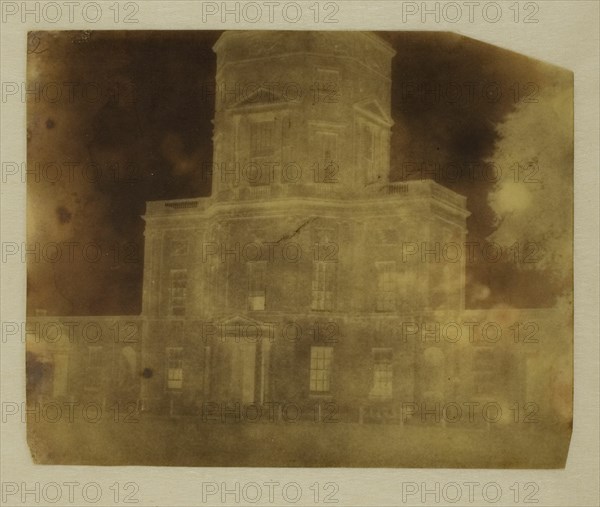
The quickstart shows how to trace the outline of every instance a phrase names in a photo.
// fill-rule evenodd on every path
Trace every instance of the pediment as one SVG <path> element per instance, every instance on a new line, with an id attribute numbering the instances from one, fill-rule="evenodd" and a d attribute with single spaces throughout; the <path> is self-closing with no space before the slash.
<path id="1" fill-rule="evenodd" d="M 229 314 L 214 318 L 213 322 L 226 326 L 234 326 L 238 325 L 245 326 L 255 326 L 260 327 L 264 324 L 259 321 L 240 314 Z"/>
<path id="2" fill-rule="evenodd" d="M 363 115 L 372 120 L 383 124 L 388 127 L 391 127 L 394 123 L 393 119 L 389 115 L 377 99 L 368 99 L 354 104 L 354 108 Z"/>
<path id="3" fill-rule="evenodd" d="M 284 97 L 281 92 L 273 88 L 269 88 L 264 86 L 260 86 L 252 90 L 246 90 L 242 88 L 239 92 L 241 98 L 230 106 L 231 109 L 266 106 L 281 105 L 289 103 L 289 98 Z"/>

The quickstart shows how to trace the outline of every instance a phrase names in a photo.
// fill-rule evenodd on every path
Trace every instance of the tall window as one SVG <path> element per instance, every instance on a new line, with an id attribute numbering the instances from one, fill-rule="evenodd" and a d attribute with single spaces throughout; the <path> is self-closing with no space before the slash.
<path id="1" fill-rule="evenodd" d="M 264 157 L 272 154 L 274 150 L 273 139 L 274 121 L 262 120 L 260 121 L 253 121 L 251 124 L 251 133 L 250 140 L 251 138 L 250 152 L 251 158 L 256 157 Z"/>
<path id="2" fill-rule="evenodd" d="M 211 371 L 210 367 L 211 363 L 211 346 L 204 346 L 204 359 L 203 382 L 203 394 L 207 397 L 210 393 L 210 375 Z"/>
<path id="3" fill-rule="evenodd" d="M 451 228 L 444 227 L 442 231 L 443 233 L 445 254 L 442 261 L 442 281 L 440 285 L 442 292 L 442 305 L 448 308 L 460 305 L 461 295 L 461 283 L 459 265 L 460 256 L 458 253 L 460 238 Z"/>
<path id="4" fill-rule="evenodd" d="M 331 347 L 312 346 L 311 349 L 310 374 L 310 391 L 314 393 L 326 393 L 330 391 L 332 358 L 333 348 Z"/>
<path id="5" fill-rule="evenodd" d="M 377 276 L 377 297 L 376 304 L 377 311 L 385 312 L 388 311 L 392 311 L 396 309 L 396 264 L 393 260 L 388 262 L 376 262 Z"/>
<path id="6" fill-rule="evenodd" d="M 340 99 L 340 74 L 337 70 L 329 69 L 317 69 L 317 81 L 313 91 L 314 95 L 313 99 L 315 103 L 337 103 Z"/>
<path id="7" fill-rule="evenodd" d="M 380 129 L 373 124 L 364 121 L 359 123 L 359 142 L 358 146 L 359 154 L 359 166 L 365 170 L 368 183 L 377 180 L 377 173 L 380 168 L 382 150 L 381 149 L 381 134 Z"/>
<path id="8" fill-rule="evenodd" d="M 181 389 L 183 384 L 183 349 L 180 347 L 170 347 L 166 349 L 166 384 L 168 389 L 175 389 L 173 390 Z"/>
<path id="9" fill-rule="evenodd" d="M 312 291 L 312 297 L 311 310 L 329 311 L 334 309 L 334 305 L 336 275 L 337 263 L 328 261 L 313 261 L 313 268 Z"/>
<path id="10" fill-rule="evenodd" d="M 336 164 L 338 159 L 337 146 L 337 142 L 338 134 L 331 132 L 318 132 L 317 135 L 318 143 L 318 147 L 320 154 L 320 162 L 323 168 L 331 164 Z"/>
<path id="11" fill-rule="evenodd" d="M 494 356 L 492 347 L 476 346 L 473 351 L 473 361 L 472 365 L 474 384 L 474 389 L 476 394 L 490 394 L 495 392 L 495 381 L 496 362 Z"/>
<path id="12" fill-rule="evenodd" d="M 101 386 L 103 375 L 102 346 L 89 346 L 88 351 L 86 369 L 86 388 L 92 390 L 98 390 Z"/>
<path id="13" fill-rule="evenodd" d="M 175 270 L 171 270 L 170 275 L 169 302 L 169 314 L 173 316 L 182 316 L 186 314 L 187 292 L 187 270 L 183 269 L 177 269 Z"/>
<path id="14" fill-rule="evenodd" d="M 382 400 L 390 399 L 392 396 L 392 381 L 393 375 L 392 354 L 392 349 L 388 348 L 376 348 L 372 350 L 373 362 L 373 383 L 370 395 L 371 398 Z"/>
<path id="15" fill-rule="evenodd" d="M 248 306 L 249 310 L 258 311 L 265 310 L 266 302 L 266 283 L 265 279 L 266 275 L 266 261 L 253 261 L 247 263 L 248 283 Z"/>
<path id="16" fill-rule="evenodd" d="M 251 185 L 265 185 L 270 183 L 270 168 L 272 163 L 276 162 L 275 157 L 275 125 L 274 121 L 266 120 L 260 120 L 250 122 L 250 138 L 249 167 L 245 168 L 245 177 Z"/>

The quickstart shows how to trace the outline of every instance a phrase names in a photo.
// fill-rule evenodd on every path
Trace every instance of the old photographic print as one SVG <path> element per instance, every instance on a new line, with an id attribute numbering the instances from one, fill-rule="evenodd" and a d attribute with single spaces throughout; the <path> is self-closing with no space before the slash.
<path id="1" fill-rule="evenodd" d="M 45 464 L 300 467 L 562 468 L 566 463 L 572 427 L 573 351 L 573 74 L 567 70 L 451 32 L 267 31 L 116 31 L 30 31 L 27 48 L 27 316 L 26 326 L 27 434 L 33 461 Z"/>

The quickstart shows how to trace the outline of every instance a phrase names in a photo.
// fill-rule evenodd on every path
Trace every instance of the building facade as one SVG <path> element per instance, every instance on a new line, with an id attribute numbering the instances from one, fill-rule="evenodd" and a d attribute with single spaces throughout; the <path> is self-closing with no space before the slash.
<path id="1" fill-rule="evenodd" d="M 143 345 L 143 363 L 153 374 L 141 382 L 144 408 L 189 406 L 201 401 L 242 403 L 335 401 L 339 406 L 356 407 L 359 400 L 413 399 L 417 392 L 430 397 L 443 397 L 443 389 L 427 374 L 424 383 L 413 377 L 416 370 L 414 345 L 397 339 L 403 323 L 429 312 L 459 312 L 464 309 L 465 261 L 461 255 L 453 262 L 439 262 L 441 244 L 464 244 L 466 232 L 466 199 L 432 181 L 390 183 L 391 61 L 395 51 L 379 37 L 369 33 L 312 32 L 227 32 L 216 42 L 217 68 L 215 92 L 214 149 L 211 197 L 147 203 L 143 316 L 148 325 Z M 423 262 L 421 251 L 424 244 L 429 253 L 437 262 Z"/>
<path id="2" fill-rule="evenodd" d="M 205 406 L 308 406 L 306 413 L 334 411 L 346 421 L 394 419 L 402 406 L 494 399 L 506 392 L 513 396 L 506 403 L 531 401 L 536 392 L 546 392 L 555 359 L 569 351 L 550 338 L 566 323 L 549 310 L 474 311 L 464 308 L 467 199 L 432 181 L 390 182 L 391 80 L 392 47 L 374 34 L 358 32 L 240 32 L 225 32 L 213 47 L 217 55 L 211 196 L 192 199 L 147 202 L 146 214 L 142 316 L 78 319 L 76 340 L 70 338 L 69 318 L 60 318 L 61 342 L 51 341 L 40 363 L 52 364 L 54 385 L 39 388 L 50 398 L 97 399 L 104 403 L 131 402 L 147 413 L 170 415 L 198 415 Z M 27 343 L 39 343 L 47 318 L 31 318 Z M 537 332 L 518 335 L 519 326 L 534 320 Z M 540 354 L 539 339 L 548 336 L 553 345 Z"/>

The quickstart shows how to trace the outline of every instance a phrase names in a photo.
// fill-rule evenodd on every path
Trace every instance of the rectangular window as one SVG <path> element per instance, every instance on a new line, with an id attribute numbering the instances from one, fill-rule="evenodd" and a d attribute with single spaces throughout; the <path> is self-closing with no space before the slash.
<path id="1" fill-rule="evenodd" d="M 271 120 L 250 120 L 250 142 L 247 167 L 243 168 L 244 172 L 243 177 L 251 186 L 267 185 L 271 183 L 271 177 L 272 165 L 275 161 L 275 122 Z"/>
<path id="2" fill-rule="evenodd" d="M 368 164 L 372 163 L 374 159 L 374 137 L 372 128 L 368 125 L 363 123 L 361 126 L 360 141 L 361 157 L 364 162 Z"/>
<path id="3" fill-rule="evenodd" d="M 86 369 L 86 388 L 90 390 L 96 390 L 100 389 L 102 383 L 102 379 L 104 375 L 103 369 L 102 346 L 90 346 L 88 349 Z"/>
<path id="4" fill-rule="evenodd" d="M 396 274 L 398 294 L 396 309 L 402 311 L 412 311 L 419 307 L 420 303 L 418 298 L 416 297 L 414 288 L 418 285 L 416 269 L 403 263 L 400 270 Z"/>
<path id="5" fill-rule="evenodd" d="M 335 228 L 319 228 L 314 230 L 313 234 L 313 238 L 317 245 L 323 246 L 331 244 L 337 240 L 337 234 Z M 329 259 L 321 259 L 319 256 L 318 260 L 331 260 Z"/>
<path id="6" fill-rule="evenodd" d="M 271 183 L 272 175 L 272 165 L 275 161 L 275 122 L 268 120 L 257 120 L 250 123 L 249 165 L 244 168 L 244 179 L 252 186 L 267 185 Z"/>
<path id="7" fill-rule="evenodd" d="M 376 298 L 377 311 L 385 312 L 388 311 L 394 311 L 396 308 L 396 264 L 393 260 L 388 262 L 376 262 L 377 276 L 377 300 Z"/>
<path id="8" fill-rule="evenodd" d="M 323 169 L 331 164 L 337 164 L 338 156 L 337 150 L 338 136 L 336 133 L 328 132 L 317 132 L 318 147 L 320 155 L 320 163 Z"/>
<path id="9" fill-rule="evenodd" d="M 494 359 L 493 349 L 490 347 L 476 347 L 473 352 L 473 362 L 472 366 L 474 383 L 474 389 L 476 394 L 492 394 L 495 390 L 495 377 L 496 363 Z"/>
<path id="10" fill-rule="evenodd" d="M 317 80 L 316 85 L 313 90 L 314 97 L 314 102 L 323 103 L 335 103 L 339 102 L 340 92 L 340 74 L 337 70 L 329 69 L 317 69 Z"/>
<path id="11" fill-rule="evenodd" d="M 335 262 L 321 261 L 313 261 L 313 268 L 312 291 L 312 298 L 311 309 L 319 311 L 329 311 L 334 309 L 334 302 L 336 279 L 337 264 Z"/>
<path id="12" fill-rule="evenodd" d="M 171 270 L 170 275 L 169 302 L 169 314 L 172 316 L 184 316 L 186 312 L 187 292 L 187 270 L 183 269 L 177 269 L 175 270 Z"/>
<path id="13" fill-rule="evenodd" d="M 210 369 L 211 363 L 211 346 L 204 346 L 204 358 L 203 381 L 203 393 L 205 397 L 209 396 L 210 392 L 210 377 L 211 367 Z"/>
<path id="14" fill-rule="evenodd" d="M 183 349 L 180 347 L 170 347 L 166 349 L 166 385 L 168 389 L 181 389 L 183 384 Z"/>
<path id="15" fill-rule="evenodd" d="M 388 348 L 376 348 L 372 350 L 373 362 L 373 383 L 370 395 L 371 398 L 382 400 L 392 399 L 392 392 L 393 366 L 392 362 L 393 354 L 392 349 Z"/>
<path id="16" fill-rule="evenodd" d="M 247 263 L 248 285 L 248 310 L 257 311 L 265 310 L 266 304 L 266 261 L 252 261 Z"/>
<path id="17" fill-rule="evenodd" d="M 274 150 L 273 141 L 274 121 L 266 121 L 254 121 L 251 123 L 250 150 L 250 158 L 267 156 L 272 155 Z"/>
<path id="18" fill-rule="evenodd" d="M 458 268 L 460 264 L 456 262 L 459 260 L 459 239 L 454 236 L 453 231 L 445 226 L 442 230 L 444 240 L 443 247 L 443 254 L 441 264 L 442 270 L 440 288 L 441 304 L 443 307 L 450 308 L 460 303 L 460 292 L 461 288 L 460 271 Z"/>
<path id="19" fill-rule="evenodd" d="M 330 391 L 332 356 L 333 348 L 329 347 L 311 346 L 310 371 L 310 391 L 314 393 L 326 393 Z"/>
<path id="20" fill-rule="evenodd" d="M 358 145 L 359 153 L 359 166 L 364 169 L 368 182 L 376 181 L 381 162 L 382 154 L 381 143 L 382 139 L 380 129 L 374 125 L 369 123 L 361 122 L 359 125 L 359 141 Z"/>
<path id="21" fill-rule="evenodd" d="M 53 397 L 60 397 L 68 394 L 69 364 L 69 359 L 68 354 L 59 353 L 54 355 L 54 367 L 53 372 L 52 393 Z"/>

